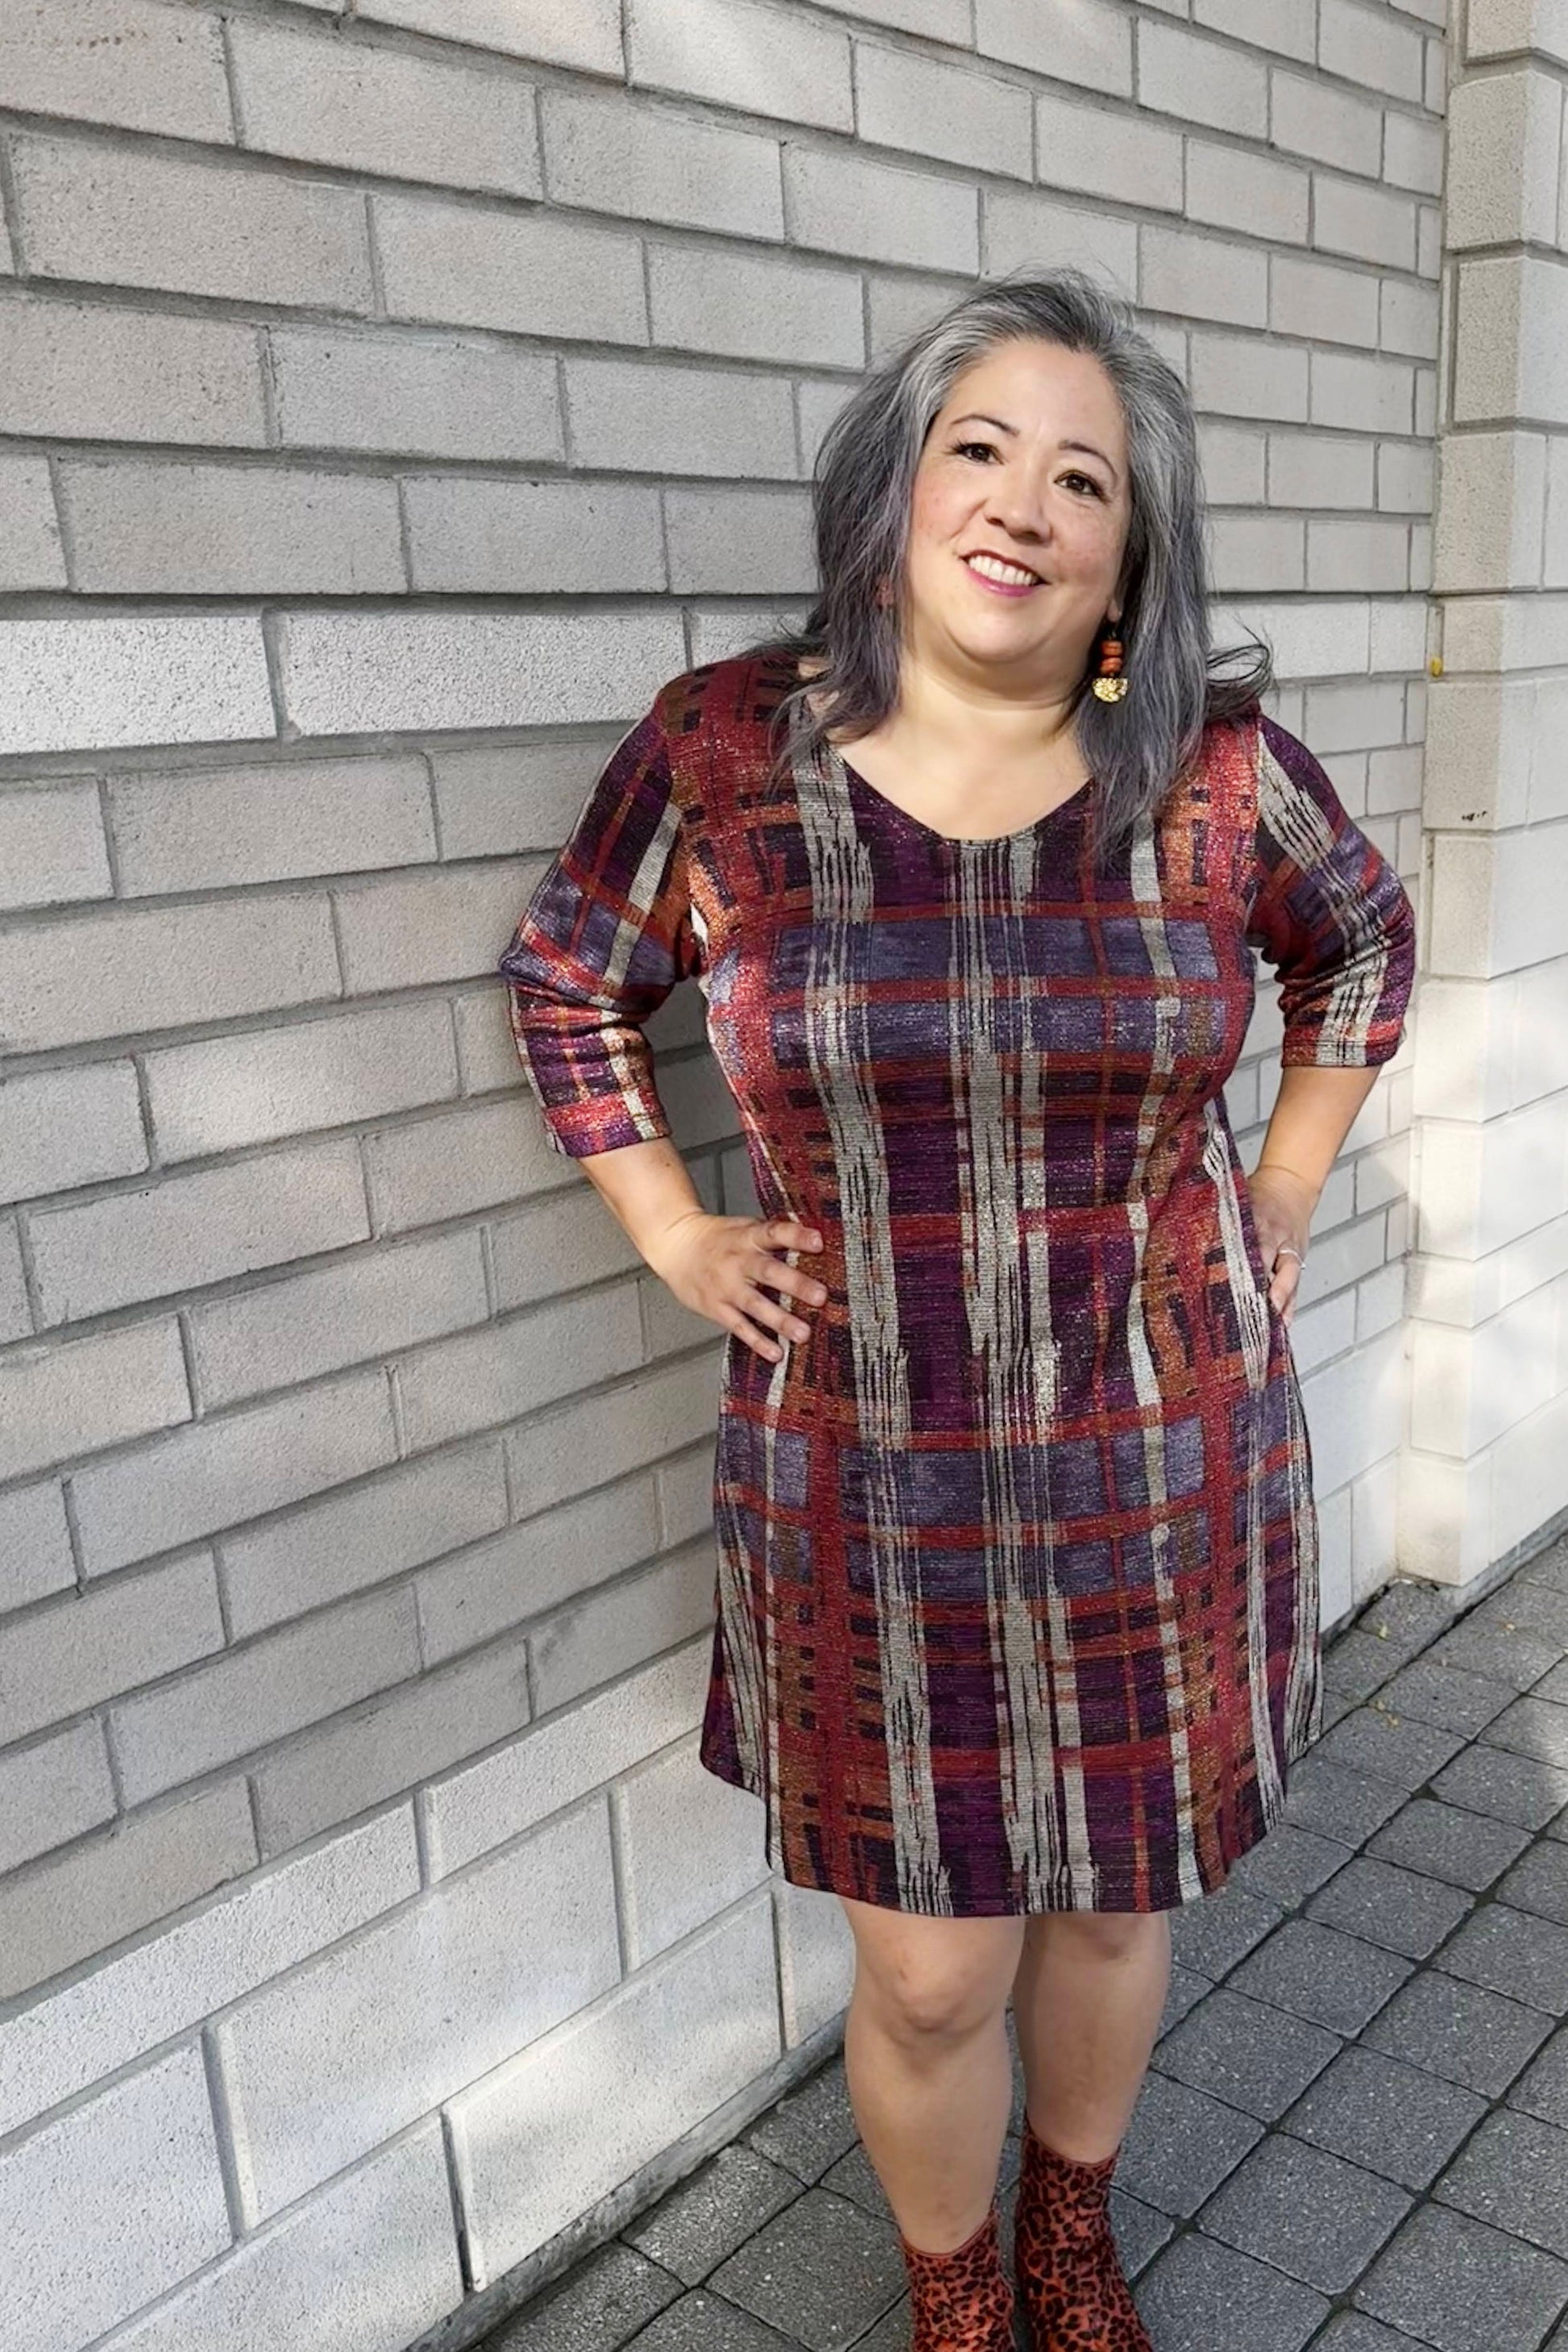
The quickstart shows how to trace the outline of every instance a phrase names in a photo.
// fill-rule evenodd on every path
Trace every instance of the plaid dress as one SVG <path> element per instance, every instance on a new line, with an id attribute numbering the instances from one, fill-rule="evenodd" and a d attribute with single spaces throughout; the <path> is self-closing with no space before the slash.
<path id="1" fill-rule="evenodd" d="M 1037 824 L 989 841 L 942 835 L 889 801 L 835 751 L 796 751 L 786 789 L 767 785 L 767 723 L 789 674 L 769 656 L 711 662 L 668 681 L 608 760 L 501 958 L 516 1044 L 555 1150 L 577 1157 L 670 1134 L 641 1024 L 683 976 L 703 990 L 711 1048 L 738 1106 L 761 1211 L 819 1227 L 824 1251 L 796 1254 L 829 1291 L 775 1364 L 725 1336 L 714 1464 L 717 1606 L 700 1760 L 763 1799 L 767 1861 L 792 1882 L 919 1914 L 1164 1909 L 1211 1892 L 1280 1814 L 1289 1768 L 1320 1729 L 1318 1536 L 1308 1433 L 1285 1321 L 1271 1303 L 1248 1191 L 1221 1094 L 1249 1026 L 1257 948 L 1280 974 L 1284 1064 L 1373 1065 L 1396 1052 L 1414 976 L 1414 911 L 1394 870 L 1351 820 L 1313 754 L 1264 713 L 1209 725 L 1199 758 L 1108 875 L 1096 877 L 1084 843 L 1088 785 Z"/>

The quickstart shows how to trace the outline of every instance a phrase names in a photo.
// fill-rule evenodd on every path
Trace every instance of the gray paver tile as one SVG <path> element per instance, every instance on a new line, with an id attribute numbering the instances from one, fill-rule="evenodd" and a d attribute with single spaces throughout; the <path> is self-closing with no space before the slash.
<path id="1" fill-rule="evenodd" d="M 1403 1659 L 1414 1656 L 1452 1626 L 1455 1618 L 1451 1591 L 1418 1580 L 1396 1579 L 1369 1601 L 1356 1620 L 1356 1627 L 1372 1631 Z"/>
<path id="2" fill-rule="evenodd" d="M 1200 2210 L 1201 2230 L 1331 2296 L 1350 2287 L 1411 2209 L 1412 2196 L 1388 2180 L 1329 2151 L 1276 2131 L 1258 2146 Z"/>
<path id="3" fill-rule="evenodd" d="M 1541 2011 L 1486 1988 L 1435 1969 L 1413 1977 L 1362 2032 L 1362 2043 L 1490 2097 L 1499 2097 L 1552 2032 L 1552 2021 Z"/>
<path id="4" fill-rule="evenodd" d="M 756 2120 L 743 2137 L 747 2145 L 808 2184 L 816 2180 L 858 2139 L 858 2130 L 849 2100 L 843 2061 L 841 2055 L 819 2070 Z"/>
<path id="5" fill-rule="evenodd" d="M 1527 1583 L 1544 1582 L 1568 1592 L 1568 1542 L 1559 1539 L 1520 1565 L 1508 1581 L 1511 1588 Z"/>
<path id="6" fill-rule="evenodd" d="M 1345 2049 L 1291 2107 L 1284 2120 L 1288 2132 L 1412 2190 L 1425 2190 L 1486 2113 L 1487 2102 L 1480 2095 L 1377 2052 L 1352 2045 Z"/>
<path id="7" fill-rule="evenodd" d="M 1473 1738 L 1516 1696 L 1512 1687 L 1423 1655 L 1403 1667 L 1383 1689 L 1384 1702 L 1394 1711 Z"/>
<path id="8" fill-rule="evenodd" d="M 906 2286 L 906 2273 L 894 2226 L 876 2221 L 852 2201 L 819 2187 L 810 2189 L 731 2255 L 710 2276 L 707 2286 L 814 2352 L 835 2352 L 857 2342 Z"/>
<path id="9" fill-rule="evenodd" d="M 1353 1625 L 1322 1651 L 1321 1675 L 1325 1695 L 1347 1696 L 1353 1705 L 1362 1703 L 1374 1691 L 1384 1686 L 1400 1668 L 1401 1657 L 1396 1644 L 1359 1625 Z"/>
<path id="10" fill-rule="evenodd" d="M 1157 2030 L 1157 2037 L 1172 2030 L 1213 1988 L 1212 1979 L 1173 1960 L 1166 1997 Z"/>
<path id="11" fill-rule="evenodd" d="M 1568 2304 L 1568 2266 L 1553 2256 L 1444 2206 L 1418 2206 L 1352 2294 L 1353 2305 L 1394 2324 L 1443 2352 L 1535 2352 L 1543 2334 Z"/>
<path id="12" fill-rule="evenodd" d="M 1568 1767 L 1568 1706 L 1531 1693 L 1516 1698 L 1487 1727 L 1480 1742 L 1562 1769 Z"/>
<path id="13" fill-rule="evenodd" d="M 1283 1915 L 1279 1905 L 1263 1899 L 1229 1878 L 1222 1888 L 1199 1901 L 1171 1911 L 1170 1927 L 1172 1960 L 1215 1982 L 1277 1926 Z"/>
<path id="14" fill-rule="evenodd" d="M 1249 1892 L 1289 1911 L 1295 1908 L 1352 1858 L 1354 1849 L 1337 1840 L 1324 1837 L 1286 1821 L 1278 1822 L 1263 1840 L 1233 1866 L 1230 1879 Z"/>
<path id="15" fill-rule="evenodd" d="M 1315 2290 L 1194 2229 L 1179 2236 L 1136 2284 L 1134 2300 L 1158 2352 L 1301 2352 L 1328 2312 L 1329 2305 Z"/>
<path id="16" fill-rule="evenodd" d="M 1342 2047 L 1338 2036 L 1318 2025 L 1224 1986 L 1217 1988 L 1155 2050 L 1152 2062 L 1162 2073 L 1268 2122 L 1277 2118 Z"/>
<path id="17" fill-rule="evenodd" d="M 1526 1691 L 1561 1659 L 1561 1645 L 1522 1628 L 1509 1632 L 1492 1624 L 1476 1622 L 1473 1612 L 1439 1638 L 1427 1654 L 1438 1664 L 1452 1665 L 1508 1685 L 1516 1692 Z"/>
<path id="18" fill-rule="evenodd" d="M 1568 1649 L 1568 1588 L 1540 1580 L 1528 1580 L 1515 1574 L 1506 1584 L 1482 1601 L 1473 1612 L 1474 1620 L 1502 1630 L 1521 1628 L 1537 1634 L 1556 1646 L 1560 1658 Z"/>
<path id="19" fill-rule="evenodd" d="M 1262 2136 L 1264 2126 L 1255 2117 L 1172 2078 L 1151 2070 L 1144 2077 L 1113 2177 L 1128 2193 L 1163 2213 L 1184 2219 L 1190 2217 Z"/>
<path id="20" fill-rule="evenodd" d="M 647 2322 L 682 2294 L 681 2282 L 616 2239 L 593 2252 L 560 2280 L 542 2290 L 486 2341 L 485 2352 L 619 2352 Z"/>
<path id="21" fill-rule="evenodd" d="M 1311 1919 L 1288 1919 L 1276 1934 L 1231 1973 L 1229 1987 L 1345 2035 L 1357 2032 L 1410 1974 L 1413 1963 L 1394 1953 Z"/>
<path id="22" fill-rule="evenodd" d="M 1536 1832 L 1568 1807 L 1568 1772 L 1537 1760 L 1523 1768 L 1515 1753 L 1479 1743 L 1458 1756 L 1432 1779 L 1432 1793 L 1445 1801 Z"/>
<path id="23" fill-rule="evenodd" d="M 1433 2197 L 1563 2257 L 1568 2257 L 1568 2129 L 1505 2107 L 1488 2116 L 1434 2187 Z"/>
<path id="24" fill-rule="evenodd" d="M 1397 1810 L 1403 1799 L 1398 1786 L 1371 1778 L 1363 1770 L 1336 1763 L 1321 1752 L 1321 1742 L 1295 1764 L 1290 1776 L 1283 1817 L 1289 1822 L 1352 1847 L 1358 1847 Z"/>
<path id="25" fill-rule="evenodd" d="M 1568 2014 L 1568 1927 L 1490 1900 L 1471 1915 L 1431 1965 L 1522 2000 L 1557 2019 Z"/>
<path id="26" fill-rule="evenodd" d="M 1414 2338 L 1361 2313 L 1342 2312 L 1334 2316 L 1324 2334 L 1314 2340 L 1310 2352 L 1431 2352 Z"/>
<path id="27" fill-rule="evenodd" d="M 719 2149 L 697 2173 L 670 2190 L 658 2203 L 623 2230 L 622 2238 L 692 2288 L 753 2231 L 801 2192 L 799 2179 L 738 2141 Z"/>
<path id="28" fill-rule="evenodd" d="M 1394 1712 L 1386 1704 L 1374 1701 L 1352 1712 L 1321 1738 L 1313 1752 L 1329 1762 L 1391 1782 L 1407 1793 L 1423 1785 L 1466 1745 L 1464 1738 L 1439 1726 Z"/>
<path id="29" fill-rule="evenodd" d="M 1484 1890 L 1529 1846 L 1531 1832 L 1521 1827 L 1424 1796 L 1415 1796 L 1366 1843 L 1366 1855 L 1441 1879 L 1478 1895 Z"/>
<path id="30" fill-rule="evenodd" d="M 1568 1843 L 1542 1838 L 1513 1865 L 1496 1890 L 1497 1900 L 1568 1926 Z"/>
<path id="31" fill-rule="evenodd" d="M 1309 1917 L 1415 1959 L 1427 1958 L 1470 1908 L 1474 1898 L 1464 1889 L 1363 1854 L 1352 1859 L 1306 1906 Z"/>
<path id="32" fill-rule="evenodd" d="M 626 2352 L 795 2352 L 794 2339 L 771 2328 L 734 2305 L 700 2289 L 686 2294 L 659 2315 L 626 2347 Z"/>
<path id="33" fill-rule="evenodd" d="M 1507 2092 L 1507 2104 L 1568 2128 L 1568 2025 L 1553 2032 L 1532 2062 Z M 1534 2019 L 1537 2013 L 1531 2011 L 1521 2012 Z"/>

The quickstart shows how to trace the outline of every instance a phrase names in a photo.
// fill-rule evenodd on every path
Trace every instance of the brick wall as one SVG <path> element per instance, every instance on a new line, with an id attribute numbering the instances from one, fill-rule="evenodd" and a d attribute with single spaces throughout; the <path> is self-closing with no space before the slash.
<path id="1" fill-rule="evenodd" d="M 798 2064 L 847 1990 L 842 1915 L 762 1868 L 760 1806 L 695 1763 L 713 1591 L 709 1491 L 721 1339 L 650 1276 L 588 1186 L 549 1150 L 513 1054 L 494 960 L 606 751 L 665 677 L 744 639 L 810 587 L 808 470 L 818 436 L 861 367 L 981 272 L 1071 258 L 1129 291 L 1199 405 L 1223 615 L 1269 635 L 1282 680 L 1271 708 L 1324 759 L 1347 805 L 1418 890 L 1446 54 L 1440 0 L 52 0 L 0 13 L 0 2237 L 34 2252 L 0 2326 L 5 2352 L 252 2352 L 309 2341 L 395 2352 L 479 2288 L 509 2294 L 570 2223 Z M 1331 1622 L 1393 1569 L 1412 1044 L 1372 1094 L 1323 1195 L 1293 1335 L 1313 1428 Z M 663 1091 L 707 1204 L 754 1210 L 738 1126 L 688 989 L 656 1016 Z M 1269 984 L 1227 1099 L 1249 1160 L 1271 1103 L 1279 1014 Z"/>

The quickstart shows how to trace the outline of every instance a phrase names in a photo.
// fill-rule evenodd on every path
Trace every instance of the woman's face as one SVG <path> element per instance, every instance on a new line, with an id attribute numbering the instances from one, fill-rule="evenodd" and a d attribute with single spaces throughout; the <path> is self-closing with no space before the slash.
<path id="1" fill-rule="evenodd" d="M 1068 696 L 1081 677 L 1105 622 L 1121 614 L 1116 585 L 1131 512 L 1125 435 L 1119 399 L 1107 374 L 1093 357 L 1032 337 L 998 346 L 965 370 L 928 432 L 915 478 L 906 568 L 907 627 L 916 654 L 939 667 L 1037 697 Z"/>

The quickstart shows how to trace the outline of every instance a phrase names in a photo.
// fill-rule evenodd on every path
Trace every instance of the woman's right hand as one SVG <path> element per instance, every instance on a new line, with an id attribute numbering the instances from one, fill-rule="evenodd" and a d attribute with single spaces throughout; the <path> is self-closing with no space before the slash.
<path id="1" fill-rule="evenodd" d="M 695 1209 L 679 1216 L 663 1232 L 648 1262 L 681 1303 L 745 1339 L 764 1360 L 777 1361 L 784 1351 L 759 1326 L 765 1326 L 795 1341 L 810 1337 L 810 1326 L 765 1293 L 777 1290 L 811 1306 L 826 1299 L 827 1288 L 805 1268 L 790 1266 L 773 1254 L 779 1250 L 820 1250 L 824 1244 L 817 1230 L 790 1218 L 762 1219 L 717 1214 Z"/>

